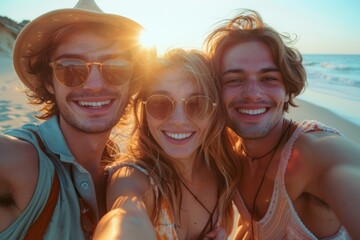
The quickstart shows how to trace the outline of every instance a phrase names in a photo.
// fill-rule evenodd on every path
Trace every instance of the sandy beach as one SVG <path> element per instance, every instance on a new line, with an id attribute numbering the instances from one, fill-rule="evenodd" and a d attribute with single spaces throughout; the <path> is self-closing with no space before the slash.
<path id="1" fill-rule="evenodd" d="M 315 119 L 325 124 L 335 128 L 338 130 L 348 138 L 360 144 L 360 126 L 359 126 L 336 114 L 330 110 L 316 105 L 306 100 L 300 99 L 296 99 L 295 103 L 296 102 L 299 107 L 295 108 L 291 108 L 289 114 L 286 116 L 298 122 L 308 119 Z"/>
<path id="2" fill-rule="evenodd" d="M 27 102 L 26 96 L 23 92 L 24 86 L 21 82 L 17 77 L 12 67 L 11 61 L 10 57 L 5 57 L 0 55 L 0 133 L 10 128 L 18 127 L 22 125 L 27 122 L 32 122 L 36 121 L 33 115 L 34 107 L 30 106 Z"/>

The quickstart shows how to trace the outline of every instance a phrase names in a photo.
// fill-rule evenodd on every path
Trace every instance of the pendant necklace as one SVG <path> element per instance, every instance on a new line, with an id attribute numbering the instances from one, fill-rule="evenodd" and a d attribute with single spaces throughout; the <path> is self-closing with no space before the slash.
<path id="1" fill-rule="evenodd" d="M 276 150 L 276 147 L 277 149 L 279 145 L 284 136 L 284 134 L 287 130 L 281 135 L 281 136 L 279 140 L 275 146 L 269 151 L 262 155 L 257 157 L 252 157 L 248 155 L 243 146 L 242 144 L 241 149 L 246 158 L 250 159 L 253 162 L 255 160 L 261 159 L 267 156 Z M 291 121 L 288 126 L 289 127 L 292 123 L 292 121 Z M 284 129 L 284 125 L 282 128 Z"/>
<path id="2" fill-rule="evenodd" d="M 276 145 L 270 151 L 259 157 L 252 158 L 248 156 L 244 150 L 243 148 L 243 151 L 246 156 L 247 157 L 253 160 L 258 159 L 264 158 L 266 156 L 272 153 L 271 157 L 267 165 L 266 166 L 264 173 L 261 179 L 260 184 L 257 190 L 255 195 L 251 212 L 251 231 L 253 239 L 254 239 L 254 229 L 253 224 L 255 212 L 256 204 L 257 199 L 265 179 L 266 174 L 273 159 L 282 141 L 286 135 L 288 135 L 292 125 L 293 125 L 293 121 L 291 119 L 285 130 L 284 129 L 285 123 L 286 125 L 285 120 L 284 120 L 282 133 L 280 138 Z"/>

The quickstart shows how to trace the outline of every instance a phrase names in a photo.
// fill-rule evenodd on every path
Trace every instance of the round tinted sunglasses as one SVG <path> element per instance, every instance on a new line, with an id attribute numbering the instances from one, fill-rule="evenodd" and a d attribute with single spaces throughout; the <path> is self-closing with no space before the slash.
<path id="1" fill-rule="evenodd" d="M 200 95 L 190 97 L 187 100 L 183 99 L 179 99 L 184 102 L 185 112 L 187 116 L 190 120 L 199 122 L 200 121 L 204 121 L 209 119 L 214 111 L 216 104 L 209 97 Z M 165 120 L 171 117 L 175 109 L 175 100 L 173 100 L 169 97 L 165 95 L 152 95 L 145 101 L 143 101 L 147 113 L 153 118 L 159 120 Z"/>
<path id="2" fill-rule="evenodd" d="M 119 86 L 125 83 L 130 79 L 132 72 L 132 64 L 124 59 L 112 59 L 106 60 L 102 62 L 86 62 L 80 59 L 64 58 L 58 60 L 54 62 L 50 62 L 48 66 L 52 67 L 55 78 L 61 83 L 66 86 L 71 87 L 79 87 L 83 85 L 87 80 L 89 75 L 91 65 L 98 65 L 100 70 L 101 75 L 103 80 L 110 85 L 115 86 Z"/>

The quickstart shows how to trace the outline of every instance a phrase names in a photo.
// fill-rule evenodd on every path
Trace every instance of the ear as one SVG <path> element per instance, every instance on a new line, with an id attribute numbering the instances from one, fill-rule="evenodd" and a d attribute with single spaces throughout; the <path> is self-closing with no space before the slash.
<path id="1" fill-rule="evenodd" d="M 45 86 L 49 93 L 50 92 L 52 94 L 56 93 L 55 92 L 55 91 L 52 85 L 51 85 L 46 82 L 45 81 Z"/>

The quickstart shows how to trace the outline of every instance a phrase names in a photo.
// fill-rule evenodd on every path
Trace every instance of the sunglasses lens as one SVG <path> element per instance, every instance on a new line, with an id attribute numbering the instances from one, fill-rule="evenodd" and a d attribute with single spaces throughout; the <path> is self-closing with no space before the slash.
<path id="1" fill-rule="evenodd" d="M 159 95 L 152 95 L 154 96 L 150 96 L 146 102 L 146 110 L 149 115 L 153 118 L 157 119 L 158 120 L 162 120 L 166 119 L 172 114 L 173 110 L 173 105 L 172 101 L 168 97 Z"/>
<path id="2" fill-rule="evenodd" d="M 102 69 L 102 76 L 105 81 L 109 84 L 114 86 L 118 86 L 123 84 L 127 82 L 130 78 L 132 73 L 132 67 L 130 63 L 125 60 L 121 59 L 113 59 L 103 62 Z"/>
<path id="3" fill-rule="evenodd" d="M 86 81 L 88 74 L 88 70 L 86 65 L 83 61 L 74 59 L 64 59 L 59 61 L 55 64 L 54 71 L 55 76 L 59 82 L 60 81 L 63 84 L 69 87 L 76 87 L 81 85 Z"/>
<path id="4" fill-rule="evenodd" d="M 186 104 L 186 112 L 189 118 L 194 121 L 202 121 L 206 120 L 210 118 L 213 112 L 214 108 L 213 102 L 208 98 L 204 96 L 196 96 L 189 98 Z"/>

